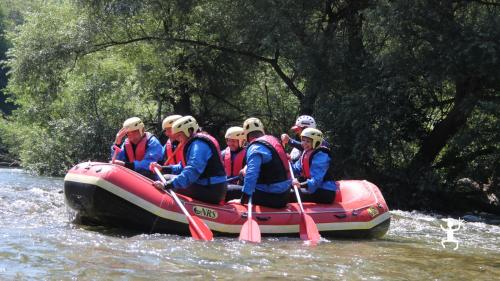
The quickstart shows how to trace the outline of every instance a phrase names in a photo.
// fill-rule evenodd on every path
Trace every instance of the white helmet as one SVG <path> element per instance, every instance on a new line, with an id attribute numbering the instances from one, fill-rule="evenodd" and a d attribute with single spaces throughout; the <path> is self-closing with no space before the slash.
<path id="1" fill-rule="evenodd" d="M 316 123 L 313 117 L 312 117 L 308 115 L 302 115 L 297 118 L 297 119 L 294 126 L 293 125 L 292 130 L 294 130 L 300 127 L 303 128 L 316 128 Z"/>
<path id="2" fill-rule="evenodd" d="M 162 129 L 164 130 L 168 128 L 171 128 L 173 123 L 177 120 L 183 116 L 180 115 L 170 115 L 163 119 L 162 125 Z"/>
<path id="3" fill-rule="evenodd" d="M 320 130 L 313 128 L 307 128 L 303 130 L 301 134 L 301 137 L 307 137 L 311 139 L 312 139 L 312 148 L 314 149 L 316 148 L 322 143 L 323 139 L 323 134 Z"/>
<path id="4" fill-rule="evenodd" d="M 257 118 L 252 117 L 247 119 L 246 119 L 243 124 L 244 133 L 246 138 L 249 132 L 259 131 L 265 134 L 263 123 Z"/>
<path id="5" fill-rule="evenodd" d="M 176 120 L 172 125 L 172 134 L 175 134 L 179 132 L 183 132 L 188 138 L 191 135 L 189 131 L 191 129 L 193 130 L 193 134 L 197 132 L 199 128 L 199 126 L 195 118 L 191 116 L 185 116 Z"/>
<path id="6" fill-rule="evenodd" d="M 245 138 L 245 136 L 243 128 L 235 126 L 236 127 L 232 127 L 228 128 L 225 134 L 225 138 L 227 139 L 231 139 L 244 140 Z"/>
<path id="7" fill-rule="evenodd" d="M 140 118 L 136 117 L 132 117 L 124 121 L 123 125 L 124 126 L 122 127 L 127 129 L 127 132 L 129 132 L 137 130 L 144 129 L 144 124 Z"/>

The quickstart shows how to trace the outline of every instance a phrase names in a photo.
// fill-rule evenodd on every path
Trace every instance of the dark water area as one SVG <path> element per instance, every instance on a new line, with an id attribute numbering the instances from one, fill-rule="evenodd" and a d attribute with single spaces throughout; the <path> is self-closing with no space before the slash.
<path id="1" fill-rule="evenodd" d="M 298 238 L 263 238 L 263 242 L 257 245 L 240 243 L 234 238 L 217 238 L 211 242 L 197 242 L 188 237 L 159 234 L 132 234 L 122 230 L 73 224 L 74 213 L 66 207 L 62 193 L 63 182 L 62 178 L 39 177 L 30 175 L 20 169 L 0 169 L 0 280 L 235 280 L 280 280 L 284 279 L 297 280 L 497 280 L 500 275 L 500 226 L 477 222 L 463 222 L 461 228 L 453 233 L 459 247 L 454 251 L 455 244 L 445 244 L 446 248 L 442 248 L 441 241 L 447 238 L 447 223 L 442 216 L 396 210 L 392 211 L 391 229 L 383 238 L 374 240 L 346 240 L 324 239 L 315 247 L 307 246 Z M 451 223 L 456 226 L 458 219 L 452 219 Z"/>

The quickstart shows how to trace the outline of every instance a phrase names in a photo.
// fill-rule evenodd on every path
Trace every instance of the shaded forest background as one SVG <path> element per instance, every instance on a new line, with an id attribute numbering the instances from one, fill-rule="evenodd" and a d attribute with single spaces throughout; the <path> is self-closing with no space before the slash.
<path id="1" fill-rule="evenodd" d="M 0 110 L 0 153 L 4 159 L 19 161 L 23 167 L 40 174 L 64 175 L 68 168 L 81 161 L 108 159 L 109 147 L 123 120 L 131 116 L 142 117 L 150 131 L 160 135 L 162 117 L 173 113 L 194 115 L 203 128 L 222 140 L 225 129 L 253 116 L 261 118 L 270 133 L 277 135 L 288 130 L 299 114 L 309 114 L 315 117 L 332 146 L 337 179 L 366 179 L 378 184 L 392 208 L 447 211 L 480 210 L 499 213 L 500 127 L 500 2 L 492 0 L 377 0 L 257 0 L 253 1 L 233 0 L 194 1 L 190 0 L 40 1 L 18 1 L 0 0 L 0 58 L 3 62 L 0 78 Z"/>

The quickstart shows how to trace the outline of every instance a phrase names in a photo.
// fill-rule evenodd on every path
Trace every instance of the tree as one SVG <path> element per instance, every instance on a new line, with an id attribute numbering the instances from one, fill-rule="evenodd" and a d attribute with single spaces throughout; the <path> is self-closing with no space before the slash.
<path id="1" fill-rule="evenodd" d="M 280 93 L 267 91 L 265 96 L 242 96 L 250 82 L 260 77 L 244 59 L 195 45 L 184 45 L 176 46 L 159 40 L 140 40 L 123 44 L 109 39 L 114 36 L 127 38 L 133 30 L 122 31 L 121 27 L 94 19 L 92 13 L 82 13 L 80 8 L 68 3 L 43 6 L 37 13 L 27 15 L 23 24 L 16 33 L 11 33 L 13 46 L 8 63 L 12 70 L 8 89 L 20 107 L 13 116 L 13 121 L 23 125 L 23 129 L 10 126 L 10 144 L 15 145 L 18 140 L 19 153 L 24 166 L 42 173 L 58 174 L 63 173 L 74 163 L 87 159 L 106 160 L 109 148 L 106 140 L 112 140 L 118 124 L 131 115 L 139 115 L 145 120 L 149 128 L 157 132 L 163 115 L 170 112 L 196 115 L 203 128 L 221 136 L 228 123 L 239 124 L 252 106 L 264 99 L 270 107 L 270 101 L 283 103 L 283 101 L 269 98 Z M 137 17 L 145 20 L 137 30 L 148 30 L 152 28 L 147 13 Z M 47 144 L 33 145 L 31 138 L 37 138 L 34 134 L 39 134 Z M 267 117 L 268 122 L 281 119 L 279 113 Z M 130 20 L 118 16 L 107 20 L 120 22 Z M 290 116 L 290 111 L 280 111 L 286 116 Z M 261 116 L 260 109 L 255 113 Z"/>
<path id="2" fill-rule="evenodd" d="M 498 98 L 500 71 L 498 67 L 500 54 L 500 35 L 498 30 L 500 9 L 498 5 L 480 1 L 380 1 L 378 6 L 367 17 L 372 27 L 384 31 L 379 33 L 373 32 L 368 46 L 375 66 L 379 71 L 378 79 L 369 87 L 376 92 L 381 89 L 384 95 L 393 97 L 388 101 L 381 93 L 374 95 L 386 102 L 380 106 L 385 106 L 389 111 L 374 109 L 376 118 L 387 119 L 379 114 L 385 112 L 389 118 L 381 124 L 389 122 L 388 131 L 397 132 L 386 134 L 389 144 L 386 150 L 392 157 L 374 157 L 373 161 L 395 158 L 398 154 L 404 159 L 402 165 L 404 171 L 399 175 L 400 185 L 405 186 L 405 197 L 409 194 L 427 192 L 446 180 L 453 183 L 457 180 L 449 174 L 436 172 L 435 168 L 446 166 L 446 161 L 440 162 L 442 158 L 459 160 L 453 156 L 458 151 L 450 148 L 460 145 L 461 149 L 468 147 L 477 152 L 469 154 L 469 161 L 476 161 L 473 155 L 480 157 L 485 153 L 490 153 L 489 164 L 484 166 L 491 176 L 488 181 L 494 181 L 495 169 L 488 168 L 498 163 L 499 148 L 497 132 L 485 138 L 494 141 L 491 145 L 486 144 L 478 145 L 477 141 L 484 137 L 473 135 L 474 131 L 484 131 L 479 127 L 498 127 L 498 114 L 492 114 L 491 108 L 499 109 Z M 455 174 L 458 178 L 466 176 L 477 177 L 478 170 L 474 173 L 465 173 L 463 169 L 460 174 Z M 482 124 L 477 123 L 477 118 L 489 121 Z M 366 99 L 376 106 L 378 102 L 373 99 Z M 392 147 L 403 153 L 393 153 Z M 465 134 L 469 142 L 463 142 Z M 472 129 L 471 124 L 478 127 Z"/>
<path id="3" fill-rule="evenodd" d="M 446 0 L 390 1 L 304 0 L 242 1 L 238 0 L 194 1 L 153 0 L 85 1 L 52 1 L 27 16 L 17 31 L 9 33 L 13 46 L 8 62 L 11 72 L 8 91 L 20 108 L 16 110 L 7 131 L 22 138 L 20 152 L 24 163 L 57 174 L 73 163 L 87 158 L 104 159 L 108 156 L 108 144 L 122 120 L 132 115 L 142 116 L 151 130 L 158 132 L 162 117 L 173 112 L 194 115 L 205 129 L 221 137 L 227 126 L 236 125 L 249 116 L 261 117 L 269 131 L 276 134 L 286 131 L 299 112 L 313 114 L 333 145 L 338 178 L 365 178 L 379 184 L 392 204 L 414 202 L 409 208 L 432 202 L 439 204 L 439 192 L 450 193 L 459 179 L 469 177 L 489 188 L 487 192 L 498 190 L 499 133 L 498 129 L 499 44 L 499 5 L 486 1 Z M 52 144 L 50 150 L 29 147 L 32 131 L 41 131 Z M 42 166 L 36 156 L 42 154 L 58 160 Z M 15 124 L 30 124 L 26 132 L 16 128 Z M 53 149 L 69 152 L 52 154 Z M 70 128 L 85 128 L 74 133 Z"/>
<path id="4" fill-rule="evenodd" d="M 3 92 L 3 90 L 7 84 L 7 75 L 6 77 L 7 69 L 4 67 L 0 67 L 0 115 L 2 112 L 8 114 L 12 110 L 12 106 L 6 103 L 6 98 Z M 5 28 L 4 12 L 0 6 L 0 63 L 6 59 L 6 53 L 8 49 L 8 43 L 5 37 L 5 32 L 6 26 Z"/>

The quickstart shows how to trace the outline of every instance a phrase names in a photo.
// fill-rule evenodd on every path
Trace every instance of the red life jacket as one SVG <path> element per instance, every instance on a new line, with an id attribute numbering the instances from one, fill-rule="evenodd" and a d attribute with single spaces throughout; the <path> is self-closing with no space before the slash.
<path id="1" fill-rule="evenodd" d="M 128 160 L 128 162 L 134 162 L 135 160 L 140 161 L 144 159 L 148 141 L 153 135 L 148 132 L 146 132 L 143 136 L 139 143 L 135 145 L 135 151 L 132 144 L 129 140 L 128 137 L 125 141 L 124 147 Z"/>
<path id="2" fill-rule="evenodd" d="M 170 161 L 165 161 L 164 165 L 171 165 L 178 164 L 180 160 L 181 162 L 183 151 L 179 143 L 174 150 L 173 145 L 170 139 L 168 139 L 165 145 L 165 150 L 166 154 L 165 156 L 165 160 L 169 160 Z M 174 155 L 173 156 L 175 150 L 176 154 Z"/>
<path id="3" fill-rule="evenodd" d="M 313 159 L 315 154 L 321 151 L 327 154 L 330 158 L 331 160 L 331 152 L 328 148 L 321 146 L 320 147 L 306 151 L 304 151 L 301 157 L 300 162 L 301 160 L 302 169 L 301 176 L 307 179 L 311 178 L 310 169 L 312 163 L 312 159 Z M 329 167 L 322 181 L 326 181 L 333 180 L 333 161 L 330 161 Z"/>
<path id="4" fill-rule="evenodd" d="M 315 150 L 313 149 L 309 149 L 311 150 L 304 151 L 301 157 L 302 170 L 301 174 L 304 178 L 309 179 L 310 177 L 310 166 L 312 159 L 311 155 L 313 154 Z"/>
<path id="5" fill-rule="evenodd" d="M 291 178 L 287 156 L 283 147 L 280 141 L 276 138 L 270 135 L 265 135 L 252 141 L 250 145 L 256 143 L 260 143 L 266 146 L 271 151 L 272 157 L 271 161 L 267 163 L 262 164 L 259 176 L 257 183 L 264 184 L 270 184 L 287 180 Z"/>
<path id="6" fill-rule="evenodd" d="M 229 147 L 228 146 L 225 150 L 224 159 L 224 165 L 225 171 L 227 176 L 233 177 L 239 175 L 240 170 L 243 168 L 246 154 L 246 150 L 247 149 L 243 148 L 238 152 L 237 153 L 235 157 L 234 162 L 231 159 L 231 152 Z"/>

